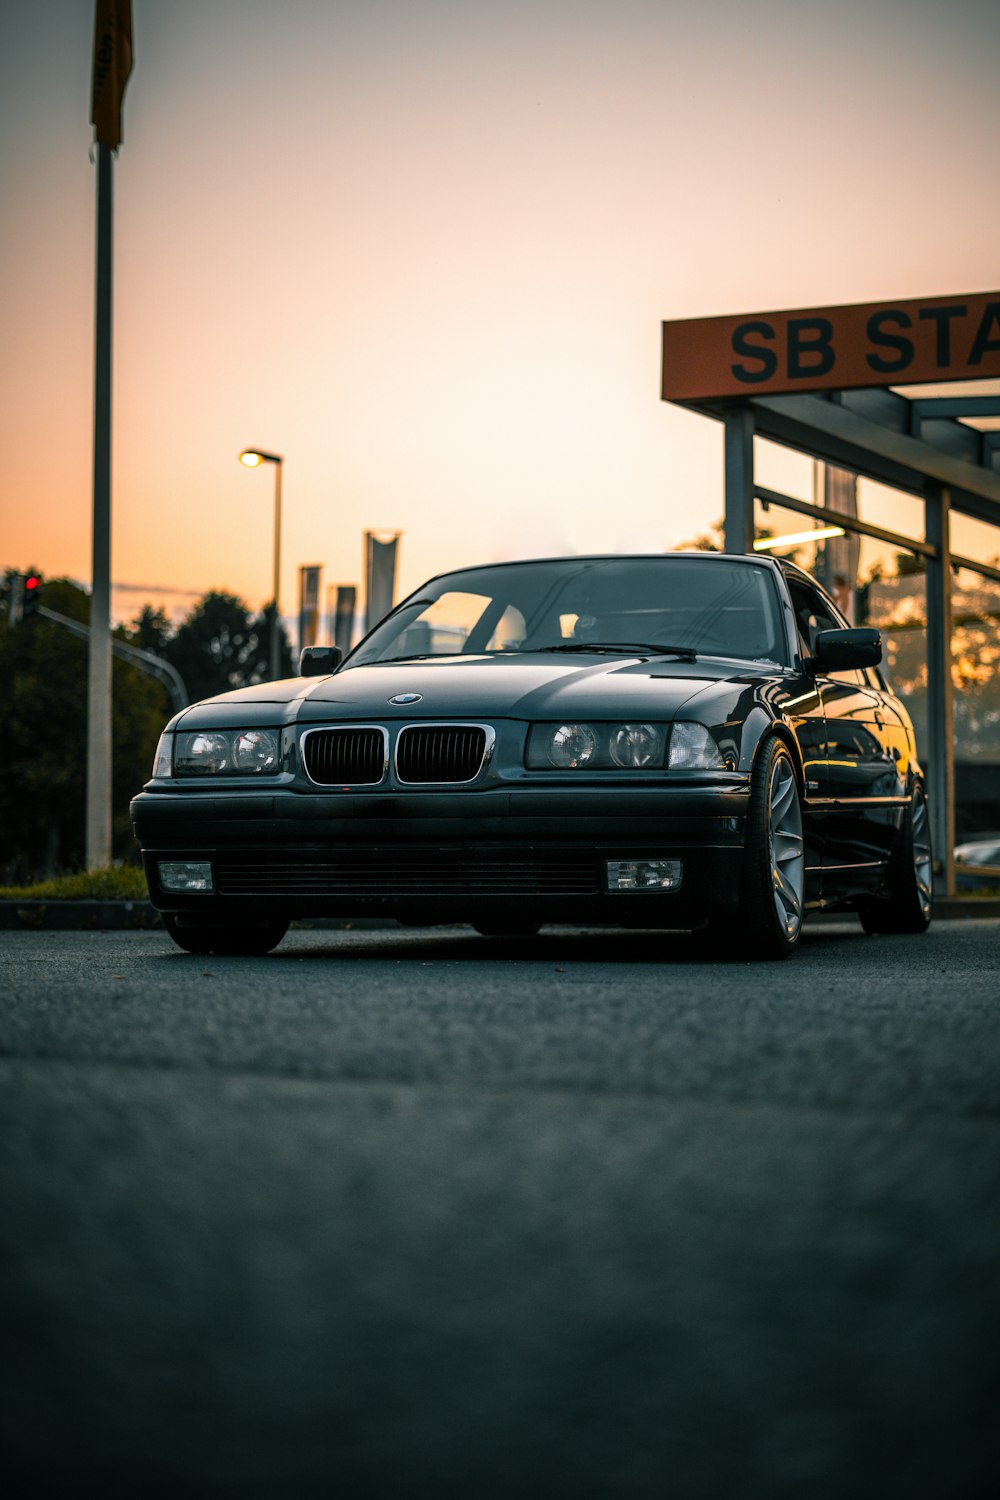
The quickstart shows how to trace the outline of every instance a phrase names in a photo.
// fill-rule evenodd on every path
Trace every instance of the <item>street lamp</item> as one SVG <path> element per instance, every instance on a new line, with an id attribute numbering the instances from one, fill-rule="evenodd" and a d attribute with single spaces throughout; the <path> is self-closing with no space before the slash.
<path id="1" fill-rule="evenodd" d="M 280 677 L 279 652 L 279 623 L 280 619 L 279 600 L 281 513 L 281 481 L 283 456 L 249 448 L 239 455 L 240 463 L 252 469 L 266 463 L 275 465 L 274 551 L 273 614 L 270 637 L 270 675 L 272 681 Z"/>

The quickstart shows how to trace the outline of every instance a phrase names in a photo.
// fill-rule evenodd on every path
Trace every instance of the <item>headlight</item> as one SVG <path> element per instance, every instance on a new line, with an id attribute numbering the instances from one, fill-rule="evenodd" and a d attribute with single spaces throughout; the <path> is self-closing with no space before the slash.
<path id="1" fill-rule="evenodd" d="M 666 739 L 665 726 L 649 723 L 621 723 L 567 722 L 532 725 L 528 737 L 526 763 L 529 769 L 575 769 L 602 770 L 663 769 Z"/>
<path id="2" fill-rule="evenodd" d="M 199 732 L 177 735 L 175 767 L 178 774 L 208 774 L 217 773 L 230 769 L 231 749 L 230 736 L 214 732 Z"/>
<path id="3" fill-rule="evenodd" d="M 233 737 L 234 766 L 241 771 L 265 773 L 275 771 L 278 767 L 278 748 L 277 737 L 273 731 L 256 729 L 241 732 Z"/>
<path id="4" fill-rule="evenodd" d="M 660 767 L 663 761 L 664 733 L 658 726 L 646 723 L 623 723 L 612 730 L 610 741 L 610 753 L 615 765 L 623 768 Z"/>
<path id="5" fill-rule="evenodd" d="M 576 768 L 584 766 L 592 760 L 597 749 L 597 737 L 593 729 L 588 724 L 565 724 L 557 727 L 552 735 L 549 747 L 549 759 L 554 766 L 561 768 Z"/>
<path id="6" fill-rule="evenodd" d="M 174 775 L 272 774 L 280 769 L 280 732 L 269 729 L 242 729 L 244 730 L 200 731 L 177 734 L 174 758 Z"/>
<path id="7" fill-rule="evenodd" d="M 671 728 L 668 768 L 672 770 L 691 769 L 727 769 L 727 762 L 707 728 L 699 723 L 689 722 L 677 722 Z"/>
<path id="8" fill-rule="evenodd" d="M 173 735 L 165 730 L 159 737 L 155 753 L 152 774 L 152 778 L 163 778 L 172 776 Z"/>

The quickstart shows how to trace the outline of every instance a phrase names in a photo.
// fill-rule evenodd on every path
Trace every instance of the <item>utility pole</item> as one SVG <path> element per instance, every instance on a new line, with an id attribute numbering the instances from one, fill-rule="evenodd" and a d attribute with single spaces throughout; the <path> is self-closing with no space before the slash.
<path id="1" fill-rule="evenodd" d="M 86 828 L 86 862 L 88 871 L 108 866 L 111 861 L 111 639 L 110 614 L 112 347 L 112 304 L 113 156 L 122 140 L 121 103 L 133 60 L 131 0 L 96 0 L 91 121 L 94 125 L 97 184 L 92 567 L 88 706 Z"/>

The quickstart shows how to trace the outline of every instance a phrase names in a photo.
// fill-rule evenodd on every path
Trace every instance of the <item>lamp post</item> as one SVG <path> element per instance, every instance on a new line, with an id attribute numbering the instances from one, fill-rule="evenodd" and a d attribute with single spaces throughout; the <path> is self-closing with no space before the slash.
<path id="1" fill-rule="evenodd" d="M 279 599 L 281 512 L 281 483 L 283 456 L 249 448 L 239 455 L 241 463 L 250 468 L 254 468 L 266 463 L 274 464 L 275 470 L 274 542 L 273 616 L 270 637 L 270 671 L 271 681 L 280 676 L 279 655 L 279 624 L 280 620 Z"/>

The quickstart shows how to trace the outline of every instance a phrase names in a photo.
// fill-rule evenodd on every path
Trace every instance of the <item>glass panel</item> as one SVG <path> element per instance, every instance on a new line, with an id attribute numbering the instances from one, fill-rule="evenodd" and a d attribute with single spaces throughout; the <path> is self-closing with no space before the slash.
<path id="1" fill-rule="evenodd" d="M 955 693 L 954 702 L 957 881 L 959 891 L 1000 887 L 1000 878 L 962 868 L 965 863 L 1000 866 L 1000 584 L 962 568 L 953 575 L 952 600 L 953 617 L 952 670 Z"/>
<path id="2" fill-rule="evenodd" d="M 922 497 L 904 492 L 860 476 L 857 489 L 859 517 L 870 524 L 899 534 L 913 540 L 925 540 L 925 506 Z"/>
<path id="3" fill-rule="evenodd" d="M 772 555 L 791 561 L 812 575 L 833 598 L 850 624 L 866 623 L 858 615 L 858 591 L 875 576 L 893 576 L 898 570 L 898 548 L 855 534 L 808 540 L 808 532 L 820 529 L 820 521 L 776 505 L 766 506 L 758 500 L 755 504 L 755 537 L 759 540 L 788 537 L 795 538 L 784 545 L 768 548 Z"/>
<path id="4" fill-rule="evenodd" d="M 883 632 L 885 643 L 884 674 L 914 720 L 919 750 L 926 755 L 927 691 L 926 599 L 923 557 L 864 536 L 847 535 L 814 541 L 802 540 L 769 550 L 772 554 L 790 560 L 814 577 L 833 598 L 850 624 L 875 626 Z M 755 506 L 755 531 L 758 538 L 802 535 L 812 524 L 807 516 L 773 505 L 766 508 L 759 500 Z"/>
<path id="5" fill-rule="evenodd" d="M 527 632 L 526 622 L 520 610 L 511 605 L 506 608 L 496 629 L 487 644 L 485 649 L 489 651 L 508 650 L 515 650 L 522 644 Z"/>
<path id="6" fill-rule="evenodd" d="M 953 509 L 950 514 L 951 551 L 972 561 L 987 563 L 995 567 L 1000 567 L 1000 527 L 963 515 Z"/>
<path id="7" fill-rule="evenodd" d="M 397 654 L 404 655 L 432 654 L 437 655 L 458 653 L 462 651 L 471 630 L 478 622 L 490 601 L 487 596 L 461 592 L 447 592 L 426 607 L 396 639 Z"/>
<path id="8" fill-rule="evenodd" d="M 757 499 L 754 505 L 754 527 L 755 541 L 776 540 L 780 544 L 766 549 L 772 555 L 791 562 L 816 576 L 815 568 L 818 551 L 824 543 L 809 541 L 809 534 L 819 528 L 821 523 L 812 517 L 775 504 L 768 505 Z"/>
<path id="9" fill-rule="evenodd" d="M 855 601 L 855 623 L 874 626 L 882 631 L 884 644 L 883 673 L 913 720 L 919 758 L 925 770 L 928 744 L 927 725 L 927 627 L 925 561 L 918 555 L 893 549 L 866 537 L 861 537 Z"/>
<path id="10" fill-rule="evenodd" d="M 764 487 L 809 503 L 819 503 L 818 476 L 819 464 L 813 457 L 767 439 L 754 437 L 754 474 L 756 482 Z"/>
<path id="11" fill-rule="evenodd" d="M 763 487 L 812 504 L 827 505 L 839 512 L 856 515 L 871 524 L 915 540 L 925 540 L 925 507 L 922 497 L 896 489 L 863 476 L 858 476 L 766 439 L 754 438 L 755 481 Z"/>
<path id="12" fill-rule="evenodd" d="M 697 556 L 604 557 L 539 561 L 475 569 L 433 580 L 378 626 L 346 664 L 350 667 L 412 655 L 443 655 L 488 650 L 523 651 L 647 649 L 686 650 L 745 659 L 784 661 L 787 647 L 772 571 L 743 559 L 735 560 L 705 553 Z"/>

